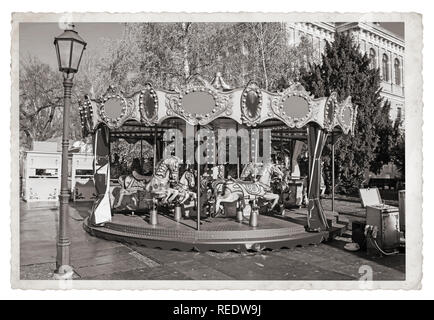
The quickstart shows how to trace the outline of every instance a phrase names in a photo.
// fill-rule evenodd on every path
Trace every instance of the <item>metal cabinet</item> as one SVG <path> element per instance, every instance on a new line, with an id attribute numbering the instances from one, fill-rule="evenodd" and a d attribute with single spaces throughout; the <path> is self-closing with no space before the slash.
<path id="1" fill-rule="evenodd" d="M 379 205 L 366 206 L 366 224 L 369 226 L 373 226 L 376 230 L 375 235 L 372 236 L 378 245 L 382 250 L 388 250 L 398 248 L 400 244 L 399 210 L 397 207 L 396 207 L 381 204 Z M 372 250 L 375 251 L 375 247 L 373 243 L 368 241 L 368 251 Z"/>

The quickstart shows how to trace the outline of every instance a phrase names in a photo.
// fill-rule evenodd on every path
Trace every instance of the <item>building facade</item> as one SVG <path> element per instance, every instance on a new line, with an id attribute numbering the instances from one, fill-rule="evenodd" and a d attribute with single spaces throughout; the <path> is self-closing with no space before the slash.
<path id="1" fill-rule="evenodd" d="M 372 59 L 372 67 L 379 67 L 382 80 L 382 96 L 391 102 L 391 107 L 390 116 L 393 121 L 397 120 L 403 123 L 404 117 L 405 96 L 404 93 L 404 61 L 405 43 L 403 39 L 384 28 L 379 23 L 351 22 L 344 23 L 306 22 L 298 23 L 287 23 L 287 28 L 289 43 L 295 45 L 299 43 L 302 37 L 306 37 L 311 42 L 314 49 L 314 60 L 319 61 L 322 53 L 326 45 L 326 41 L 333 42 L 335 32 L 346 32 L 351 33 L 354 39 L 360 47 L 361 51 L 369 55 Z"/>

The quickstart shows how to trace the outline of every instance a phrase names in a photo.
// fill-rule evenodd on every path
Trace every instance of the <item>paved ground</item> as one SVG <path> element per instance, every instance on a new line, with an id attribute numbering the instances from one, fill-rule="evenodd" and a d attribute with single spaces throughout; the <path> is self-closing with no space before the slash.
<path id="1" fill-rule="evenodd" d="M 170 251 L 140 247 L 102 240 L 88 235 L 82 228 L 83 217 L 89 209 L 88 205 L 70 207 L 71 252 L 72 262 L 77 278 L 90 280 L 101 279 L 132 280 L 137 279 L 192 280 L 347 280 L 359 280 L 359 267 L 366 265 L 372 267 L 374 280 L 405 280 L 405 256 L 402 254 L 395 256 L 380 258 L 368 258 L 364 252 L 353 253 L 344 250 L 343 246 L 349 241 L 349 234 L 327 243 L 315 246 L 302 247 L 289 250 L 269 251 L 253 253 L 243 253 L 227 252 L 223 253 L 207 252 L 203 253 Z M 24 280 L 50 279 L 55 268 L 56 242 L 58 215 L 57 209 L 46 205 L 35 208 L 23 202 L 21 206 L 20 238 L 21 258 L 20 277 Z M 337 201 L 337 208 L 350 208 L 359 205 L 349 202 Z M 329 201 L 324 200 L 325 210 L 330 207 Z"/>

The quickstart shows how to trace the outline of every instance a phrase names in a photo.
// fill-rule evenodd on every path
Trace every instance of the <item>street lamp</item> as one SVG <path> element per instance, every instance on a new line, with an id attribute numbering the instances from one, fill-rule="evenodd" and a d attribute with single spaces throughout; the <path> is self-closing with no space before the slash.
<path id="1" fill-rule="evenodd" d="M 61 35 L 55 38 L 54 43 L 56 51 L 59 69 L 63 74 L 64 100 L 63 125 L 62 150 L 61 179 L 61 187 L 59 199 L 60 203 L 59 218 L 59 224 L 55 279 L 71 279 L 73 272 L 70 262 L 70 242 L 68 236 L 68 228 L 69 204 L 70 192 L 68 188 L 68 160 L 70 109 L 73 80 L 74 75 L 78 70 L 82 55 L 86 46 L 86 42 L 82 39 L 74 29 L 74 25 L 70 24 Z"/>

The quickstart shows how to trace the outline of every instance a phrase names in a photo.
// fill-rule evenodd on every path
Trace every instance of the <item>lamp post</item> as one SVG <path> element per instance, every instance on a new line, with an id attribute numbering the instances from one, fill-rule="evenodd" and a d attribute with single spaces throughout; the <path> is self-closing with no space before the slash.
<path id="1" fill-rule="evenodd" d="M 87 43 L 82 39 L 74 29 L 74 25 L 70 24 L 61 35 L 55 38 L 54 43 L 56 51 L 59 69 L 63 74 L 64 100 L 63 123 L 62 152 L 61 177 L 61 187 L 59 199 L 60 203 L 59 218 L 59 224 L 57 244 L 56 273 L 54 277 L 57 279 L 71 279 L 73 274 L 72 268 L 70 265 L 70 242 L 68 236 L 68 224 L 70 191 L 68 188 L 68 158 L 69 136 L 70 112 L 71 97 L 74 75 L 78 70 L 81 59 Z"/>

